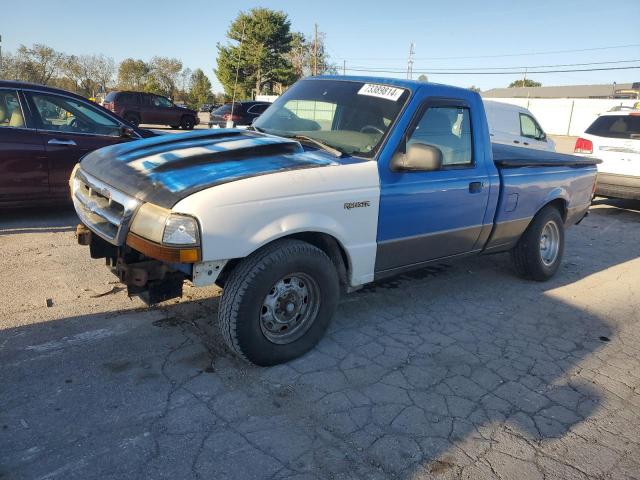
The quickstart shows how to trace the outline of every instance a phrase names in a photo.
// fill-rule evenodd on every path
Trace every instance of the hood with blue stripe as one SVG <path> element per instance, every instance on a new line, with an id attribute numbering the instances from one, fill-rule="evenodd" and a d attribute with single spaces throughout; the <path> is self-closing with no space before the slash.
<path id="1" fill-rule="evenodd" d="M 251 177 L 291 170 L 337 165 L 340 160 L 318 150 L 305 151 L 297 141 L 246 130 L 234 129 L 199 130 L 182 134 L 165 135 L 109 146 L 87 154 L 81 161 L 82 170 L 121 191 L 139 199 L 170 209 L 179 201 L 194 193 L 216 185 Z"/>

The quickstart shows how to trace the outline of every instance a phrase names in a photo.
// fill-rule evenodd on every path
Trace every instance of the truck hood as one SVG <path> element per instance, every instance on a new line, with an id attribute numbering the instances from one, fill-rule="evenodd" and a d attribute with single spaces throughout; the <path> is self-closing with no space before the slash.
<path id="1" fill-rule="evenodd" d="M 354 158 L 338 159 L 318 150 L 305 151 L 299 143 L 290 139 L 239 129 L 218 129 L 196 131 L 188 133 L 161 136 L 109 146 L 87 154 L 81 161 L 82 170 L 130 196 L 170 209 L 179 201 L 196 192 L 221 184 L 256 176 L 291 170 L 322 167 L 354 162 Z"/>

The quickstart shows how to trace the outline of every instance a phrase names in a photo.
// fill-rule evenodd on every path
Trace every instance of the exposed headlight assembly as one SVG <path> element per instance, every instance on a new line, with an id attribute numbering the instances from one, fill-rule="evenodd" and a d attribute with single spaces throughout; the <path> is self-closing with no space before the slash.
<path id="1" fill-rule="evenodd" d="M 195 218 L 187 215 L 173 213 L 169 210 L 152 204 L 146 203 L 140 207 L 133 220 L 127 240 L 129 246 L 152 258 L 174 263 L 193 263 L 200 260 L 200 236 L 198 223 Z"/>

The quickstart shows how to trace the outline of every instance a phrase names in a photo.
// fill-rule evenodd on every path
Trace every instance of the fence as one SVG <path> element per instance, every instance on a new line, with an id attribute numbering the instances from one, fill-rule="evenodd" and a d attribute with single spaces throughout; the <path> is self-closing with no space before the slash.
<path id="1" fill-rule="evenodd" d="M 508 103 L 524 107 L 531 111 L 540 123 L 543 129 L 549 134 L 579 136 L 600 114 L 620 105 L 633 106 L 638 100 L 604 99 L 546 99 L 534 98 L 530 99 L 524 98 L 484 98 L 487 100 Z"/>

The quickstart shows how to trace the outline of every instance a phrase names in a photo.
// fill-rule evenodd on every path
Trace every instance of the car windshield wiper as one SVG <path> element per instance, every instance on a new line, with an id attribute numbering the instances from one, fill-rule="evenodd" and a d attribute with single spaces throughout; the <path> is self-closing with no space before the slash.
<path id="1" fill-rule="evenodd" d="M 313 138 L 303 135 L 293 135 L 286 138 L 290 138 L 305 141 L 311 143 L 316 146 L 338 158 L 340 158 L 346 153 L 338 149 Z"/>

